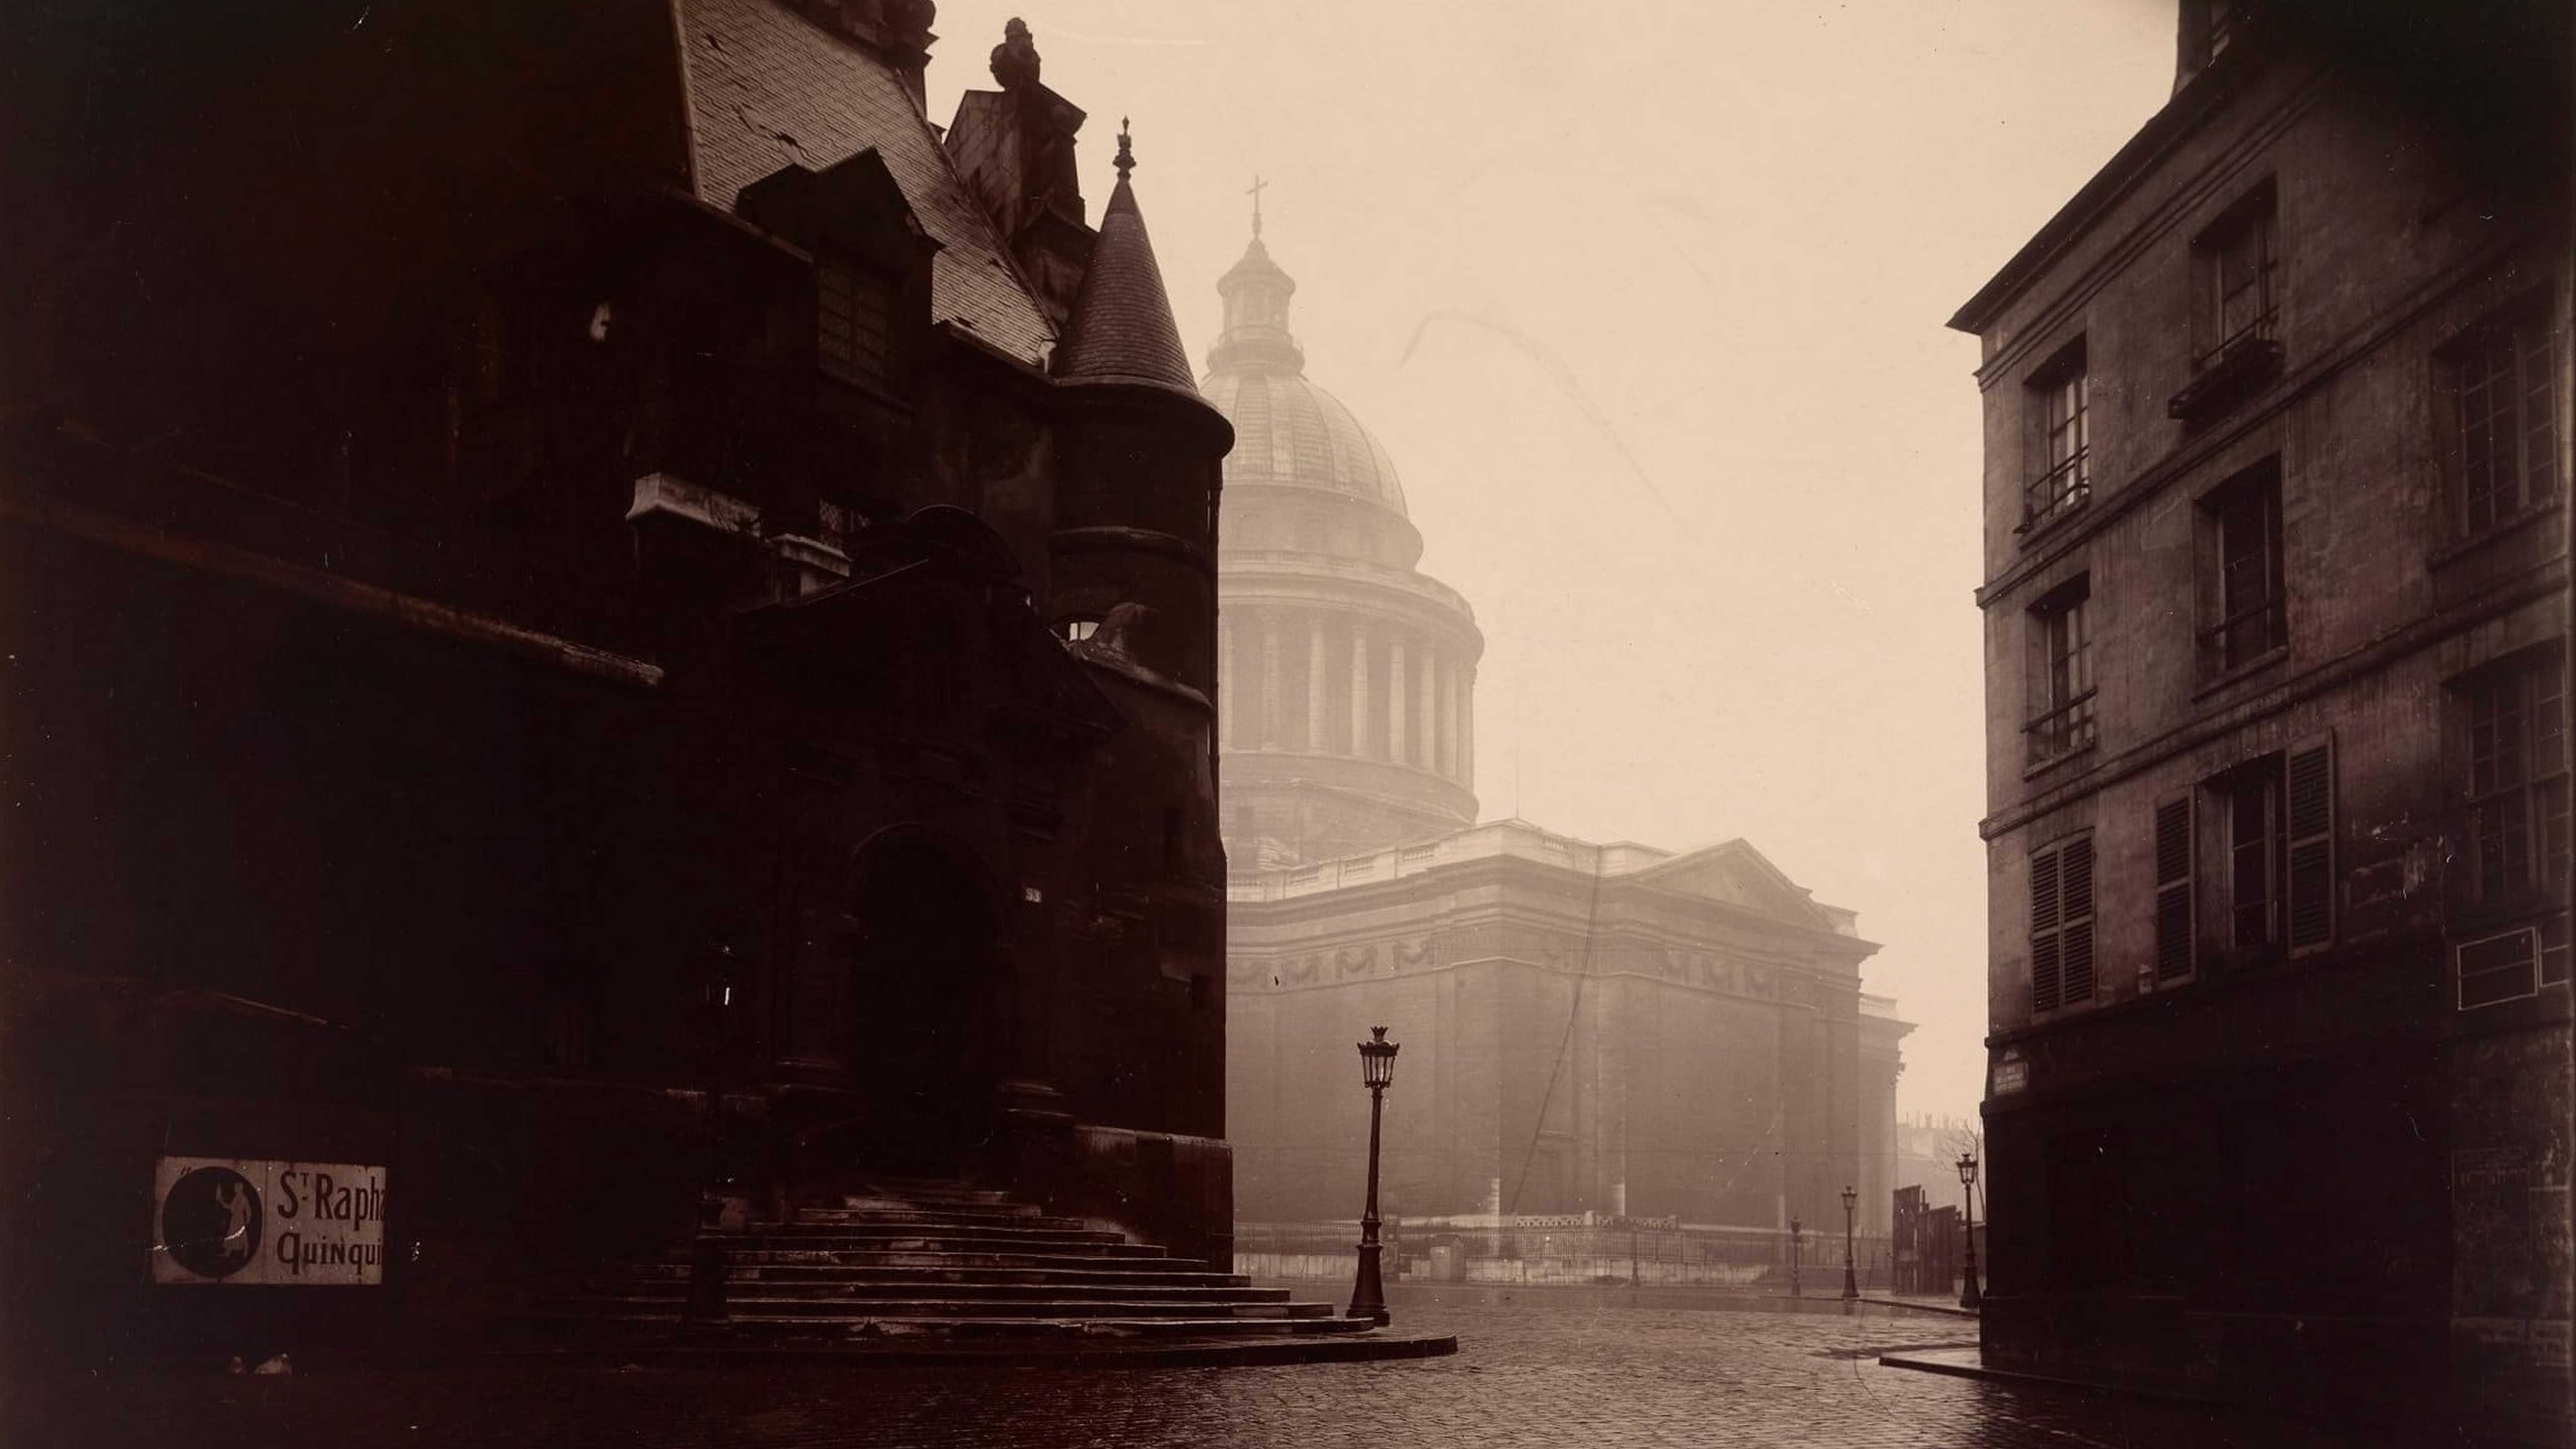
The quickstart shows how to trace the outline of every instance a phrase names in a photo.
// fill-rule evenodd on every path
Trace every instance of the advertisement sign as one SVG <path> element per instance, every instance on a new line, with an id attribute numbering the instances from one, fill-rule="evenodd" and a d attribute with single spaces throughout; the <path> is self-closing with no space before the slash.
<path id="1" fill-rule="evenodd" d="M 386 1170 L 382 1166 L 288 1161 L 162 1157 L 156 1163 L 152 1279 L 157 1283 L 310 1286 L 376 1285 L 382 1282 Z"/>

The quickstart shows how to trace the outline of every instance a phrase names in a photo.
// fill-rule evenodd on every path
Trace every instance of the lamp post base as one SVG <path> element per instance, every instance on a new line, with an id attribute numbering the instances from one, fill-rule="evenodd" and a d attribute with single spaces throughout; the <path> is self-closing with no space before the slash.
<path id="1" fill-rule="evenodd" d="M 1384 1300 L 1380 1260 L 1383 1246 L 1375 1241 L 1365 1241 L 1358 1246 L 1358 1268 L 1353 1292 L 1347 1313 L 1348 1318 L 1370 1320 L 1381 1327 L 1391 1323 L 1391 1315 Z"/>

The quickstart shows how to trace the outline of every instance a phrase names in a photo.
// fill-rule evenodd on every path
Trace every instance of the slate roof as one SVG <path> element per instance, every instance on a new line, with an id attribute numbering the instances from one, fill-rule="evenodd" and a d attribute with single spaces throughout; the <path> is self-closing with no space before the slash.
<path id="1" fill-rule="evenodd" d="M 1097 242 L 1073 306 L 1064 341 L 1055 355 L 1054 373 L 1064 379 L 1147 382 L 1197 396 L 1192 370 L 1178 334 L 1159 267 L 1129 182 L 1122 176 L 1100 220 Z"/>
<path id="2" fill-rule="evenodd" d="M 1010 261 L 992 222 L 977 204 L 899 77 L 889 66 L 770 0 L 677 0 L 695 190 L 699 199 L 730 212 L 741 189 L 793 161 L 820 172 L 871 146 L 876 147 L 923 227 L 943 245 L 933 258 L 933 318 L 959 324 L 1012 357 L 1042 368 L 1055 339 L 1052 327 Z"/>

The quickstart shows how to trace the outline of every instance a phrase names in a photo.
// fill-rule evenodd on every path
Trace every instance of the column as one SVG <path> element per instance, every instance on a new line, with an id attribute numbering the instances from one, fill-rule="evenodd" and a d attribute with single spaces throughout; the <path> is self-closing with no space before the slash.
<path id="1" fill-rule="evenodd" d="M 1234 739 L 1235 692 L 1237 685 L 1235 657 L 1235 629 L 1231 621 L 1220 621 L 1219 637 L 1218 720 L 1221 747 L 1231 747 Z"/>
<path id="2" fill-rule="evenodd" d="M 1258 747 L 1272 747 L 1281 744 L 1281 672 L 1279 626 L 1277 619 L 1265 611 L 1260 631 L 1262 679 L 1258 710 L 1252 722 L 1249 742 Z"/>
<path id="3" fill-rule="evenodd" d="M 1319 613 L 1308 614 L 1306 628 L 1308 658 L 1306 714 L 1306 747 L 1310 752 L 1323 753 L 1329 745 L 1327 705 L 1326 640 L 1323 614 Z"/>
<path id="4" fill-rule="evenodd" d="M 1400 632 L 1390 631 L 1387 643 L 1388 664 L 1386 693 L 1387 741 L 1386 760 L 1400 764 L 1407 762 L 1406 721 L 1409 676 L 1407 671 L 1405 642 Z"/>
<path id="5" fill-rule="evenodd" d="M 1459 692 L 1459 753 L 1457 775 L 1458 782 L 1472 791 L 1474 783 L 1474 669 L 1470 666 L 1461 670 Z"/>
<path id="6" fill-rule="evenodd" d="M 1455 670 L 1450 651 L 1444 648 L 1435 656 L 1436 670 L 1435 677 L 1436 727 L 1433 755 L 1434 770 L 1445 779 L 1454 778 L 1454 732 L 1456 715 L 1454 692 Z"/>
<path id="7" fill-rule="evenodd" d="M 1420 648 L 1416 674 L 1418 739 L 1412 762 L 1422 769 L 1436 769 L 1436 728 L 1438 720 L 1435 695 L 1436 657 L 1434 649 L 1427 643 Z"/>
<path id="8" fill-rule="evenodd" d="M 1371 738 L 1370 723 L 1369 648 L 1366 626 L 1355 617 L 1351 623 L 1350 714 L 1351 742 L 1350 754 L 1356 758 L 1366 758 Z"/>

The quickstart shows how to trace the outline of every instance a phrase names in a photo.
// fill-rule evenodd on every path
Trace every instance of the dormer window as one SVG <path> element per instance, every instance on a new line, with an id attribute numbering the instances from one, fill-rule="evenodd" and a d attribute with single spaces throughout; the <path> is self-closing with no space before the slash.
<path id="1" fill-rule="evenodd" d="M 1059 621 L 1058 628 L 1061 637 L 1069 642 L 1078 642 L 1094 638 L 1103 620 L 1095 616 L 1072 616 Z"/>
<path id="2" fill-rule="evenodd" d="M 827 257 L 816 260 L 816 327 L 817 363 L 825 373 L 846 381 L 882 391 L 888 387 L 889 322 L 892 288 L 887 278 L 838 258 Z"/>

